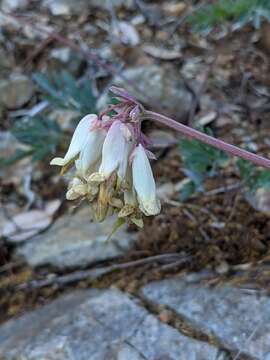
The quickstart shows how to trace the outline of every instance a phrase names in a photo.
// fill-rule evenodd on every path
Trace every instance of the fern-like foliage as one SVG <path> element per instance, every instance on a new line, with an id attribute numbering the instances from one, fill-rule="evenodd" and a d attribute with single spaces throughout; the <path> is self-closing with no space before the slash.
<path id="1" fill-rule="evenodd" d="M 227 165 L 228 161 L 227 155 L 223 152 L 208 145 L 202 143 L 196 140 L 181 139 L 179 146 L 180 155 L 184 164 L 184 172 L 190 180 L 184 187 L 181 192 L 180 196 L 182 200 L 186 200 L 196 191 L 203 191 L 204 188 L 203 185 L 206 178 L 216 175 L 219 168 Z M 211 130 L 204 130 L 209 133 Z"/>
<path id="2" fill-rule="evenodd" d="M 0 165 L 10 165 L 25 157 L 31 156 L 33 161 L 41 160 L 50 154 L 51 156 L 55 153 L 57 146 L 63 142 L 65 135 L 63 130 L 56 121 L 50 118 L 50 114 L 52 110 L 57 109 L 71 110 L 77 115 L 75 120 L 78 120 L 88 113 L 94 113 L 96 110 L 96 100 L 92 90 L 91 83 L 87 81 L 80 83 L 71 75 L 64 71 L 59 73 L 46 74 L 40 73 L 36 73 L 32 76 L 39 88 L 41 100 L 48 100 L 49 107 L 45 114 L 41 116 L 27 117 L 17 120 L 11 129 L 12 134 L 23 144 L 27 146 L 27 150 L 19 150 L 11 157 L 7 159 L 0 159 Z"/>
<path id="3" fill-rule="evenodd" d="M 12 134 L 16 137 L 19 142 L 26 145 L 27 150 L 17 150 L 15 154 L 11 157 L 7 159 L 1 159 L 0 161 L 2 165 L 10 165 L 20 160 L 25 157 L 31 156 L 33 162 L 40 160 L 44 158 L 48 155 L 54 153 L 62 137 L 62 132 L 60 126 L 56 122 L 51 120 L 47 118 L 39 117 L 27 117 L 22 120 L 18 121 L 14 125 L 11 130 Z"/>
<path id="4" fill-rule="evenodd" d="M 79 84 L 73 76 L 64 70 L 63 72 L 59 73 L 52 73 L 48 75 L 41 73 L 34 73 L 33 78 L 38 85 L 43 94 L 43 97 L 47 99 L 52 106 L 64 109 L 68 109 L 78 111 L 81 117 L 90 112 L 95 112 L 96 99 L 93 93 L 91 85 L 87 80 Z"/>
<path id="5" fill-rule="evenodd" d="M 260 27 L 262 19 L 266 19 L 270 21 L 270 0 L 219 0 L 211 3 L 207 4 L 194 13 L 189 19 L 190 23 L 194 26 L 196 30 L 207 32 L 211 31 L 215 27 L 226 22 L 231 22 L 235 24 L 237 28 L 241 27 L 250 21 L 256 28 Z"/>
<path id="6" fill-rule="evenodd" d="M 239 159 L 237 163 L 241 178 L 243 185 L 246 187 L 249 192 L 253 193 L 260 188 L 269 188 L 270 186 L 270 171 L 265 169 L 261 169 L 257 167 L 256 167 L 249 162 Z"/>

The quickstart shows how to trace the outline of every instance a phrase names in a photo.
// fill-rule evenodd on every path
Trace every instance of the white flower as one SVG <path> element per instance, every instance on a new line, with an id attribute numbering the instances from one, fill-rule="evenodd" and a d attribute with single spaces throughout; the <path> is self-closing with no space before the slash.
<path id="1" fill-rule="evenodd" d="M 87 185 L 82 182 L 82 180 L 77 177 L 76 177 L 74 178 L 73 178 L 69 185 L 69 189 L 66 194 L 66 199 L 69 200 L 73 200 L 77 199 L 83 195 L 85 195 Z"/>
<path id="2" fill-rule="evenodd" d="M 140 143 L 135 149 L 133 155 L 132 168 L 133 184 L 136 192 L 140 210 L 147 216 L 159 214 L 160 210 L 160 202 L 156 194 L 156 187 L 150 163 L 143 147 Z"/>
<path id="3" fill-rule="evenodd" d="M 87 173 L 91 173 L 95 168 L 98 161 L 101 157 L 102 147 L 105 137 L 103 130 L 95 130 L 88 133 L 87 138 L 83 147 L 80 152 L 80 156 L 75 162 L 76 168 L 81 176 L 86 177 Z"/>
<path id="4" fill-rule="evenodd" d="M 88 200 L 92 200 L 94 197 L 98 192 L 98 187 L 92 184 L 87 183 L 86 180 L 82 179 L 78 177 L 74 177 L 69 184 L 69 188 L 66 194 L 66 199 L 69 200 L 75 200 L 79 198 L 87 196 Z"/>
<path id="5" fill-rule="evenodd" d="M 53 165 L 64 166 L 68 164 L 76 158 L 80 153 L 81 166 L 84 173 L 88 167 L 97 160 L 98 156 L 100 156 L 101 147 L 104 137 L 101 130 L 91 130 L 92 125 L 97 121 L 97 115 L 93 114 L 89 114 L 84 117 L 79 123 L 76 128 L 72 138 L 67 152 L 64 158 L 57 157 L 51 160 L 50 164 Z"/>
<path id="6" fill-rule="evenodd" d="M 122 180 L 125 178 L 127 169 L 128 161 L 129 156 L 133 142 L 132 139 L 132 135 L 128 127 L 120 121 L 115 121 L 111 126 L 108 132 L 103 145 L 102 152 L 102 159 L 99 171 L 101 178 L 108 179 L 113 172 L 116 171 L 119 178 Z"/>

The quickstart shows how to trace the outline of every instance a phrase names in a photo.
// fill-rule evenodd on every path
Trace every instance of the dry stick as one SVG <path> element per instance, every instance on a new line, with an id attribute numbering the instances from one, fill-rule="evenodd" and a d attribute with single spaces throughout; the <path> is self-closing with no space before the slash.
<path id="1" fill-rule="evenodd" d="M 188 260 L 192 257 L 190 256 L 184 256 L 177 253 L 169 253 L 165 254 L 162 254 L 124 263 L 120 264 L 116 264 L 109 266 L 97 268 L 86 270 L 77 271 L 70 274 L 51 278 L 43 280 L 35 280 L 21 284 L 16 287 L 16 290 L 26 290 L 36 289 L 52 285 L 64 285 L 83 280 L 89 278 L 93 280 L 103 275 L 114 271 L 147 264 L 154 262 L 163 261 L 171 261 L 176 262 L 179 264 Z"/>
<path id="2" fill-rule="evenodd" d="M 50 44 L 54 39 L 51 37 L 49 36 L 45 39 L 44 39 L 38 47 L 32 51 L 30 55 L 28 56 L 24 62 L 23 61 L 22 67 L 25 67 L 37 57 L 46 47 L 50 45 Z"/>
<path id="3" fill-rule="evenodd" d="M 173 129 L 186 136 L 212 146 L 216 148 L 226 152 L 234 156 L 236 156 L 248 161 L 252 162 L 257 165 L 270 169 L 270 160 L 261 156 L 255 154 L 248 151 L 227 143 L 223 141 L 208 135 L 192 128 L 182 124 L 170 118 L 160 114 L 151 111 L 145 110 L 143 114 L 142 119 L 148 119 L 153 120 L 164 125 Z"/>

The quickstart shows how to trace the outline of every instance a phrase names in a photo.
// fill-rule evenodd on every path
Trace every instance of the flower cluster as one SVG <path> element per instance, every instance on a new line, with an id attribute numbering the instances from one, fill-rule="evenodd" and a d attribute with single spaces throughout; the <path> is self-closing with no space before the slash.
<path id="1" fill-rule="evenodd" d="M 62 167 L 62 175 L 75 163 L 74 177 L 70 182 L 66 196 L 67 200 L 85 199 L 89 202 L 95 219 L 100 222 L 112 214 L 117 213 L 119 219 L 130 221 L 140 227 L 143 226 L 142 215 L 157 215 L 160 211 L 160 203 L 156 194 L 156 187 L 149 159 L 154 156 L 147 148 L 149 141 L 141 130 L 141 119 L 140 115 L 143 109 L 140 104 L 122 89 L 113 87 L 112 91 L 116 94 L 118 103 L 109 107 L 98 116 L 94 114 L 86 115 L 79 123 L 73 135 L 67 152 L 63 158 L 56 157 L 51 161 L 51 165 L 57 165 Z"/>

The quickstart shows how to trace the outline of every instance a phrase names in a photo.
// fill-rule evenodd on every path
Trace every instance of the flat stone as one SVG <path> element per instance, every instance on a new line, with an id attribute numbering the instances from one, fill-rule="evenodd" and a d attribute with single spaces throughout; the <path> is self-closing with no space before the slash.
<path id="1" fill-rule="evenodd" d="M 136 238 L 136 233 L 128 233 L 125 227 L 120 228 L 116 233 L 112 235 L 111 239 L 107 241 L 116 219 L 112 217 L 102 223 L 95 223 L 91 222 L 90 210 L 86 207 L 81 209 L 75 214 L 64 215 L 60 219 L 56 221 L 50 229 L 42 234 L 29 240 L 16 249 L 16 256 L 23 256 L 27 263 L 32 266 L 51 265 L 62 269 L 67 268 L 82 267 L 98 261 L 116 257 L 124 253 L 130 246 Z"/>
<path id="2" fill-rule="evenodd" d="M 3 182 L 9 182 L 14 184 L 19 191 L 20 191 L 23 180 L 30 169 L 31 165 L 31 160 L 30 156 L 16 162 L 16 166 L 4 166 L 0 167 L 0 177 Z M 0 131 L 0 158 L 5 159 L 6 161 L 10 159 L 16 155 L 16 151 L 25 151 L 29 150 L 29 146 L 23 144 L 19 142 L 11 132 L 7 131 Z M 0 117 L 1 115 L 1 103 L 0 105 Z"/>
<path id="3" fill-rule="evenodd" d="M 133 0 L 91 0 L 91 5 L 92 7 L 96 7 L 105 10 L 110 10 L 111 5 L 112 6 L 115 8 L 124 7 L 129 9 L 134 8 L 134 4 Z"/>
<path id="4" fill-rule="evenodd" d="M 4 105 L 9 109 L 15 109 L 19 108 L 27 103 L 31 98 L 34 92 L 34 87 L 32 81 L 26 76 L 22 74 L 12 74 L 8 79 L 0 81 L 0 104 Z"/>
<path id="5" fill-rule="evenodd" d="M 177 120 L 183 121 L 186 118 L 192 103 L 192 95 L 181 79 L 180 73 L 176 73 L 173 69 L 168 70 L 168 69 L 155 65 L 148 65 L 124 70 L 121 77 L 117 76 L 113 79 L 112 84 L 118 86 L 123 87 L 128 89 L 125 79 L 126 79 L 135 84 L 140 91 L 133 94 L 141 101 L 148 104 L 146 97 L 147 95 L 152 102 L 147 105 L 152 107 L 159 106 L 163 108 L 165 114 L 173 117 Z M 105 104 L 107 104 L 109 100 L 106 92 L 99 100 L 97 105 L 99 109 L 104 108 Z"/>
<path id="6" fill-rule="evenodd" d="M 1 5 L 2 10 L 9 12 L 13 11 L 27 7 L 27 6 L 29 2 L 28 0 L 2 0 Z"/>
<path id="7" fill-rule="evenodd" d="M 113 359 L 118 360 L 155 360 L 159 359 L 182 360 L 198 359 L 203 360 L 215 360 L 218 353 L 217 349 L 207 344 L 188 338 L 166 324 L 162 324 L 159 320 L 149 313 L 134 300 L 120 291 L 111 289 L 112 290 L 92 290 L 78 291 L 62 297 L 43 307 L 16 319 L 10 321 L 0 327 L 0 359 L 5 360 L 105 360 Z"/>
<path id="8" fill-rule="evenodd" d="M 43 0 L 43 6 L 48 9 L 53 16 L 66 16 L 79 15 L 85 11 L 89 10 L 89 8 L 97 7 L 103 10 L 109 11 L 111 6 L 117 8 L 123 6 L 129 9 L 133 7 L 133 0 L 90 0 L 92 1 L 86 0 Z"/>
<path id="9" fill-rule="evenodd" d="M 270 355 L 270 298 L 265 296 L 257 296 L 248 294 L 240 289 L 225 286 L 217 288 L 212 288 L 199 284 L 193 284 L 181 279 L 173 279 L 149 284 L 142 289 L 143 295 L 149 300 L 157 304 L 165 305 L 172 309 L 192 324 L 193 327 L 207 334 L 216 336 L 225 348 L 236 351 L 240 350 L 245 354 L 251 356 L 255 359 L 266 360 Z"/>
<path id="10" fill-rule="evenodd" d="M 48 8 L 52 15 L 57 16 L 64 16 L 79 15 L 84 11 L 88 10 L 89 6 L 89 1 L 87 0 L 75 0 L 77 1 L 71 0 L 46 0 L 44 1 L 43 2 L 43 6 L 47 8 Z"/>

